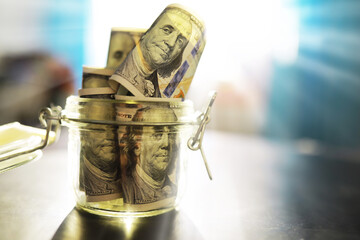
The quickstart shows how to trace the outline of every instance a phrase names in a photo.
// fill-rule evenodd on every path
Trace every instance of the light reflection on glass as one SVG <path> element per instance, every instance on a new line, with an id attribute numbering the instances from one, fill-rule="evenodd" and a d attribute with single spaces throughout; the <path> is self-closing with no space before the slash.
<path id="1" fill-rule="evenodd" d="M 125 217 L 124 220 L 125 225 L 124 230 L 125 228 L 125 233 L 126 239 L 131 239 L 132 233 L 133 233 L 132 229 L 133 231 L 133 226 L 135 222 L 136 219 L 133 217 Z"/>

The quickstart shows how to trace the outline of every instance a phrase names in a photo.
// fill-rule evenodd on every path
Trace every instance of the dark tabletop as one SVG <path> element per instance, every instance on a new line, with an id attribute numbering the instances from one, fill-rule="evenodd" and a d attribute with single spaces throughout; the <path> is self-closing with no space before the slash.
<path id="1" fill-rule="evenodd" d="M 0 174 L 0 239 L 159 239 L 299 239 L 360 239 L 360 155 L 350 151 L 339 151 L 335 149 L 319 148 L 311 142 L 302 145 L 278 144 L 260 137 L 239 135 L 214 131 L 207 131 L 203 145 L 214 177 L 213 181 L 209 180 L 199 152 L 192 152 L 189 158 L 187 191 L 178 209 L 158 216 L 143 218 L 118 218 L 93 215 L 76 209 L 72 194 L 70 178 L 67 174 L 67 152 L 66 148 L 67 134 L 64 130 L 62 136 L 58 143 L 45 149 L 42 159 L 7 172 Z"/>

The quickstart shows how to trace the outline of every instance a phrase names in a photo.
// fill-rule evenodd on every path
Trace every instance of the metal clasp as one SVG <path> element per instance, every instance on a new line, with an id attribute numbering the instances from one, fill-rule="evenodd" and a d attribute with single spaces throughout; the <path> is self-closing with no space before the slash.
<path id="1" fill-rule="evenodd" d="M 200 150 L 206 169 L 210 180 L 212 180 L 212 175 L 205 156 L 202 146 L 202 142 L 205 131 L 206 124 L 207 125 L 210 121 L 210 114 L 211 108 L 215 100 L 217 93 L 218 92 L 214 91 L 209 94 L 210 95 L 210 99 L 208 104 L 204 113 L 200 114 L 198 118 L 200 122 L 199 127 L 193 137 L 190 137 L 187 143 L 189 149 L 194 150 L 192 151 Z"/>
<path id="2" fill-rule="evenodd" d="M 61 110 L 62 110 L 60 106 L 54 106 L 56 107 L 48 108 L 44 108 L 40 111 L 39 118 L 40 121 L 43 126 L 46 127 L 46 131 L 44 139 L 36 146 L 31 148 L 23 149 L 17 149 L 13 151 L 8 152 L 0 156 L 0 162 L 4 162 L 13 158 L 39 150 L 45 148 L 49 143 L 49 137 L 50 133 L 54 128 L 55 135 L 55 139 L 54 143 L 59 138 L 61 129 Z"/>
<path id="3" fill-rule="evenodd" d="M 59 106 L 53 106 L 50 108 L 44 108 L 40 111 L 39 118 L 40 122 L 44 128 L 45 126 L 46 128 L 46 135 L 44 140 L 43 141 L 43 145 L 41 149 L 46 147 L 47 146 L 49 142 L 48 140 L 50 132 L 51 130 L 54 125 L 55 139 L 54 143 L 55 142 L 59 139 L 61 131 L 62 108 Z"/>

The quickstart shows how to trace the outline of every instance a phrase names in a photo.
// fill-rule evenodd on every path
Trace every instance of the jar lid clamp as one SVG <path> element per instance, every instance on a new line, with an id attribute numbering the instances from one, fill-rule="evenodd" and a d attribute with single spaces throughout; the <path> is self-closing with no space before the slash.
<path id="1" fill-rule="evenodd" d="M 211 108 L 215 100 L 217 94 L 215 91 L 208 94 L 210 95 L 210 99 L 208 104 L 204 113 L 201 113 L 199 117 L 198 118 L 200 121 L 199 127 L 193 137 L 190 137 L 187 143 L 189 149 L 194 150 L 192 151 L 200 150 L 206 169 L 210 180 L 212 180 L 212 175 L 204 153 L 204 151 L 202 147 L 202 142 L 205 131 L 206 124 L 207 125 L 210 121 L 210 114 Z"/>

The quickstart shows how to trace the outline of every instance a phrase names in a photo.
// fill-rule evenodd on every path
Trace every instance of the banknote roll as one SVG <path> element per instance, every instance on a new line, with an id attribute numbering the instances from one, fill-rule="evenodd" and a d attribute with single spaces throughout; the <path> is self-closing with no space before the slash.
<path id="1" fill-rule="evenodd" d="M 109 83 L 112 88 L 117 91 L 117 95 L 132 95 L 136 97 L 178 98 L 184 98 L 189 88 L 205 45 L 205 30 L 204 23 L 193 13 L 184 7 L 177 4 L 168 5 L 151 26 L 144 34 L 134 48 L 116 70 L 114 74 L 110 77 Z"/>
<path id="2" fill-rule="evenodd" d="M 89 67 L 83 66 L 83 70 L 82 89 L 79 89 L 79 96 L 84 97 L 88 97 L 100 95 L 113 95 L 116 92 L 111 88 L 109 87 L 108 80 L 110 76 L 114 73 L 114 70 L 110 69 Z M 103 97 L 106 98 L 105 96 Z"/>
<path id="3" fill-rule="evenodd" d="M 79 177 L 79 188 L 85 191 L 86 195 L 87 201 L 99 201 L 105 199 L 114 199 L 120 197 L 120 191 L 118 187 L 119 177 L 118 170 L 107 167 L 109 166 L 117 166 L 117 143 L 116 128 L 112 126 L 100 125 L 89 125 L 90 131 L 82 131 L 80 134 L 81 141 L 80 152 Z M 79 96 L 83 98 L 113 99 L 115 91 L 109 87 L 108 82 L 109 77 L 113 74 L 114 70 L 102 68 L 87 67 L 83 65 L 83 70 L 82 89 L 79 90 Z M 110 116 L 114 114 L 114 108 L 111 106 L 99 106 L 94 104 L 82 114 L 88 114 L 88 118 L 93 119 L 100 116 Z M 104 135 L 105 131 L 108 134 Z"/>
<path id="4" fill-rule="evenodd" d="M 144 29 L 122 28 L 115 27 L 111 29 L 111 33 L 108 54 L 106 68 L 115 69 L 123 62 L 128 54 L 129 54 L 146 30 Z"/>
<path id="5" fill-rule="evenodd" d="M 114 126 L 103 124 L 86 124 L 86 131 L 80 131 L 80 137 L 81 141 L 80 150 L 79 179 L 79 188 L 85 192 L 86 200 L 89 202 L 96 202 L 121 198 L 121 192 L 119 155 L 117 137 L 117 128 Z M 110 119 L 114 119 L 114 110 L 113 106 L 100 103 L 96 104 L 87 107 L 79 112 L 89 119 L 97 119 L 103 117 Z"/>

